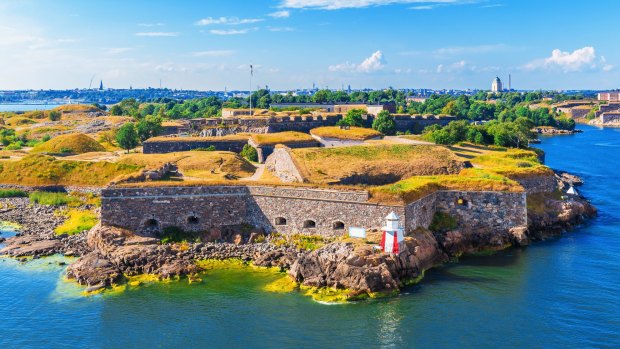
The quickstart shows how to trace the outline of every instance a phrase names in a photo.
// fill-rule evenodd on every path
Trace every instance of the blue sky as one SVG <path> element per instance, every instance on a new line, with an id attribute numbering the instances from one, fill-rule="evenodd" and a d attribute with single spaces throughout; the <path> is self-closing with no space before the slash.
<path id="1" fill-rule="evenodd" d="M 339 88 L 350 84 L 352 88 L 489 88 L 491 80 L 497 75 L 506 80 L 511 73 L 514 89 L 606 89 L 619 87 L 620 49 L 613 26 L 620 8 L 620 1 L 534 0 L 452 0 L 430 1 L 408 0 L 138 0 L 0 0 L 0 89 L 87 88 L 92 76 L 113 88 L 158 86 L 161 78 L 165 87 L 204 90 L 249 89 L 249 63 L 255 66 L 253 85 L 268 85 L 273 89 L 308 88 L 315 82 L 319 87 Z"/>

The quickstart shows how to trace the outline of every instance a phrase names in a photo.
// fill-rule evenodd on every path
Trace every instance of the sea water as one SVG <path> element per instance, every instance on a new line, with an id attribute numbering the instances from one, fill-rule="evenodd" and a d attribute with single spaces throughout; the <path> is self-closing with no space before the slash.
<path id="1" fill-rule="evenodd" d="M 123 292 L 87 297 L 80 294 L 84 289 L 63 279 L 64 267 L 60 257 L 46 258 L 23 263 L 12 259 L 0 259 L 0 348 L 321 348 L 404 348 L 427 347 L 451 348 L 510 347 L 533 348 L 578 347 L 620 347 L 620 184 L 617 179 L 620 156 L 620 130 L 581 126 L 585 133 L 568 136 L 544 137 L 539 147 L 546 151 L 547 164 L 553 168 L 566 170 L 582 177 L 586 184 L 577 189 L 599 209 L 598 217 L 558 238 L 536 243 L 524 249 L 510 249 L 492 256 L 463 258 L 458 262 L 428 271 L 423 281 L 395 297 L 349 304 L 331 305 L 320 304 L 298 292 L 274 293 L 263 291 L 264 286 L 274 280 L 272 276 L 245 270 L 218 270 L 203 276 L 203 282 L 189 285 L 185 281 L 129 287 Z"/>

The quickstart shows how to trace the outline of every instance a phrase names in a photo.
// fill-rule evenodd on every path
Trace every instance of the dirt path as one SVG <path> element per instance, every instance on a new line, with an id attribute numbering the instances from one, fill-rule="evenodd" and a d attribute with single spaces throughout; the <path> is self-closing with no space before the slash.
<path id="1" fill-rule="evenodd" d="M 265 165 L 263 164 L 256 164 L 257 169 L 253 175 L 249 177 L 241 178 L 238 180 L 245 181 L 255 181 L 259 180 L 262 176 L 264 172 L 265 168 Z"/>

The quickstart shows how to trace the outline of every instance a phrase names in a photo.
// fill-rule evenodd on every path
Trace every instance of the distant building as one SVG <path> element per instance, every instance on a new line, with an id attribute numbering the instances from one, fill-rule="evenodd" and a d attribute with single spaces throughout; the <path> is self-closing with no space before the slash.
<path id="1" fill-rule="evenodd" d="M 495 93 L 498 92 L 502 92 L 503 90 L 503 86 L 500 78 L 498 77 L 497 77 L 492 81 L 491 91 Z"/>
<path id="2" fill-rule="evenodd" d="M 604 92 L 598 93 L 598 100 L 601 101 L 620 101 L 620 92 L 616 91 L 617 92 Z"/>
<path id="3" fill-rule="evenodd" d="M 279 108 L 284 109 L 288 108 L 311 109 L 317 109 L 322 110 L 326 112 L 333 112 L 335 104 L 312 103 L 273 103 L 269 105 L 272 108 Z"/>

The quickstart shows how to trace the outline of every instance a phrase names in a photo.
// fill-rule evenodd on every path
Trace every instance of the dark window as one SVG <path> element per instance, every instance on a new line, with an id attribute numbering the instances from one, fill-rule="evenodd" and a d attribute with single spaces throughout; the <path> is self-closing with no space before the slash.
<path id="1" fill-rule="evenodd" d="M 145 226 L 148 227 L 157 227 L 159 224 L 157 220 L 155 219 L 150 219 L 146 221 Z"/>
<path id="2" fill-rule="evenodd" d="M 316 228 L 316 222 L 312 220 L 306 220 L 303 225 L 303 228 Z"/>
<path id="3" fill-rule="evenodd" d="M 280 226 L 288 225 L 287 224 L 287 220 L 285 218 L 281 217 L 277 217 L 275 220 L 275 225 Z"/>
<path id="4" fill-rule="evenodd" d="M 333 223 L 333 229 L 336 230 L 343 230 L 345 228 L 345 224 L 343 222 L 339 221 Z"/>
<path id="5" fill-rule="evenodd" d="M 457 200 L 457 204 L 461 206 L 466 206 L 468 205 L 468 201 L 462 197 L 459 197 Z"/>
<path id="6" fill-rule="evenodd" d="M 198 217 L 194 216 L 189 216 L 187 220 L 188 224 L 198 224 L 199 222 L 199 221 Z"/>

